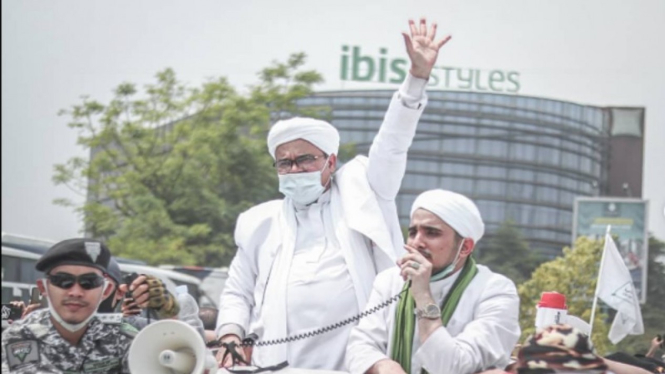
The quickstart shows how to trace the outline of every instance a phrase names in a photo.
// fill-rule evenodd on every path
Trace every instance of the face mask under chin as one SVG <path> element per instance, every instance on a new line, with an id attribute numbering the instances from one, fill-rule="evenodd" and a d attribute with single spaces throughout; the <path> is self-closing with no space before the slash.
<path id="1" fill-rule="evenodd" d="M 459 246 L 455 257 L 451 263 L 442 270 L 432 275 L 430 279 L 430 284 L 431 282 L 435 282 L 437 281 L 445 278 L 452 273 L 455 267 L 459 257 L 464 242 L 463 238 Z"/>
<path id="2" fill-rule="evenodd" d="M 64 320 L 55 309 L 51 300 L 48 284 L 44 280 L 44 286 L 48 300 L 48 308 L 51 316 L 65 329 L 70 332 L 75 332 L 80 330 L 86 327 L 90 320 L 94 317 L 96 313 L 94 312 L 90 314 L 87 318 L 82 321 L 78 323 L 70 323 Z M 99 298 L 95 311 L 97 310 L 103 301 L 102 299 L 104 292 L 108 286 L 108 282 L 105 282 L 102 287 L 102 291 Z"/>

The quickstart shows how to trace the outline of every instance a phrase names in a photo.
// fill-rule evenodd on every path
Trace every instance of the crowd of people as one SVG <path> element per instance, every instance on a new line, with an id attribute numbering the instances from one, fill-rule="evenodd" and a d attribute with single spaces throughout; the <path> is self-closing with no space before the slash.
<path id="1" fill-rule="evenodd" d="M 276 122 L 266 138 L 284 198 L 255 206 L 239 216 L 235 233 L 237 249 L 218 308 L 192 307 L 191 295 L 170 293 L 159 278 L 141 275 L 126 281 L 105 243 L 90 239 L 73 239 L 54 244 L 35 266 L 46 275 L 36 285 L 49 303 L 41 310 L 38 305 L 23 306 L 23 316 L 9 325 L 2 333 L 2 373 L 129 373 L 127 355 L 134 336 L 154 320 L 178 319 L 193 327 L 209 347 L 216 350 L 219 367 L 250 364 L 259 367 L 282 367 L 285 361 L 293 368 L 331 370 L 361 374 L 480 373 L 638 373 L 665 367 L 654 358 L 656 347 L 641 362 L 650 360 L 655 367 L 634 364 L 621 357 L 597 357 L 587 336 L 568 325 L 554 325 L 540 330 L 520 347 L 516 357 L 510 356 L 519 340 L 519 299 L 514 282 L 476 262 L 472 253 L 486 230 L 481 214 L 472 199 L 454 192 L 439 189 L 422 192 L 412 205 L 406 245 L 399 225 L 395 200 L 405 172 L 408 151 L 427 100 L 425 89 L 439 52 L 451 37 L 436 39 L 437 25 L 410 21 L 408 33 L 402 34 L 411 66 L 400 88 L 395 93 L 367 156 L 358 156 L 338 168 L 339 133 L 326 121 L 298 117 Z"/>

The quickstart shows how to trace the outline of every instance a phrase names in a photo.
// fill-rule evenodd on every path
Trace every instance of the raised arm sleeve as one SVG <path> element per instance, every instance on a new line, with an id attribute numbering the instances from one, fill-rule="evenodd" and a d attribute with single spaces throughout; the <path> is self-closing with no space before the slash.
<path id="1" fill-rule="evenodd" d="M 379 198 L 386 200 L 394 200 L 399 190 L 406 168 L 407 152 L 415 135 L 417 124 L 427 102 L 427 98 L 424 91 L 427 81 L 422 79 L 413 77 L 409 74 L 398 91 L 394 94 L 384 118 L 383 122 L 370 148 L 369 154 L 368 175 L 370 185 Z"/>

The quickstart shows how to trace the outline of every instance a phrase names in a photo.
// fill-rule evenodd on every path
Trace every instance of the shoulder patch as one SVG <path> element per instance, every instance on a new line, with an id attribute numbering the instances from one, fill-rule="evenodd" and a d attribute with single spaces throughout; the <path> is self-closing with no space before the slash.
<path id="1" fill-rule="evenodd" d="M 39 363 L 40 360 L 39 347 L 37 340 L 23 340 L 7 344 L 5 348 L 6 350 L 7 363 L 10 369 L 11 370 L 22 365 L 32 363 Z"/>
<path id="2" fill-rule="evenodd" d="M 26 326 L 28 330 L 30 330 L 34 337 L 38 339 L 42 338 L 47 335 L 48 335 L 49 331 L 48 327 L 40 323 L 31 323 Z"/>
<path id="3" fill-rule="evenodd" d="M 137 335 L 139 331 L 133 326 L 128 323 L 124 322 L 123 322 L 119 324 L 120 332 L 127 336 L 131 338 L 133 338 Z"/>

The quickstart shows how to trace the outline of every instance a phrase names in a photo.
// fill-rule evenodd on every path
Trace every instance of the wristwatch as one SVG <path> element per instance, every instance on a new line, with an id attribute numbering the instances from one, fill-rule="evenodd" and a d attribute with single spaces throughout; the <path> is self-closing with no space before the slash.
<path id="1" fill-rule="evenodd" d="M 430 303 L 421 308 L 416 309 L 416 316 L 419 320 L 421 318 L 432 319 L 436 319 L 441 318 L 441 311 L 440 307 L 436 304 Z"/>

